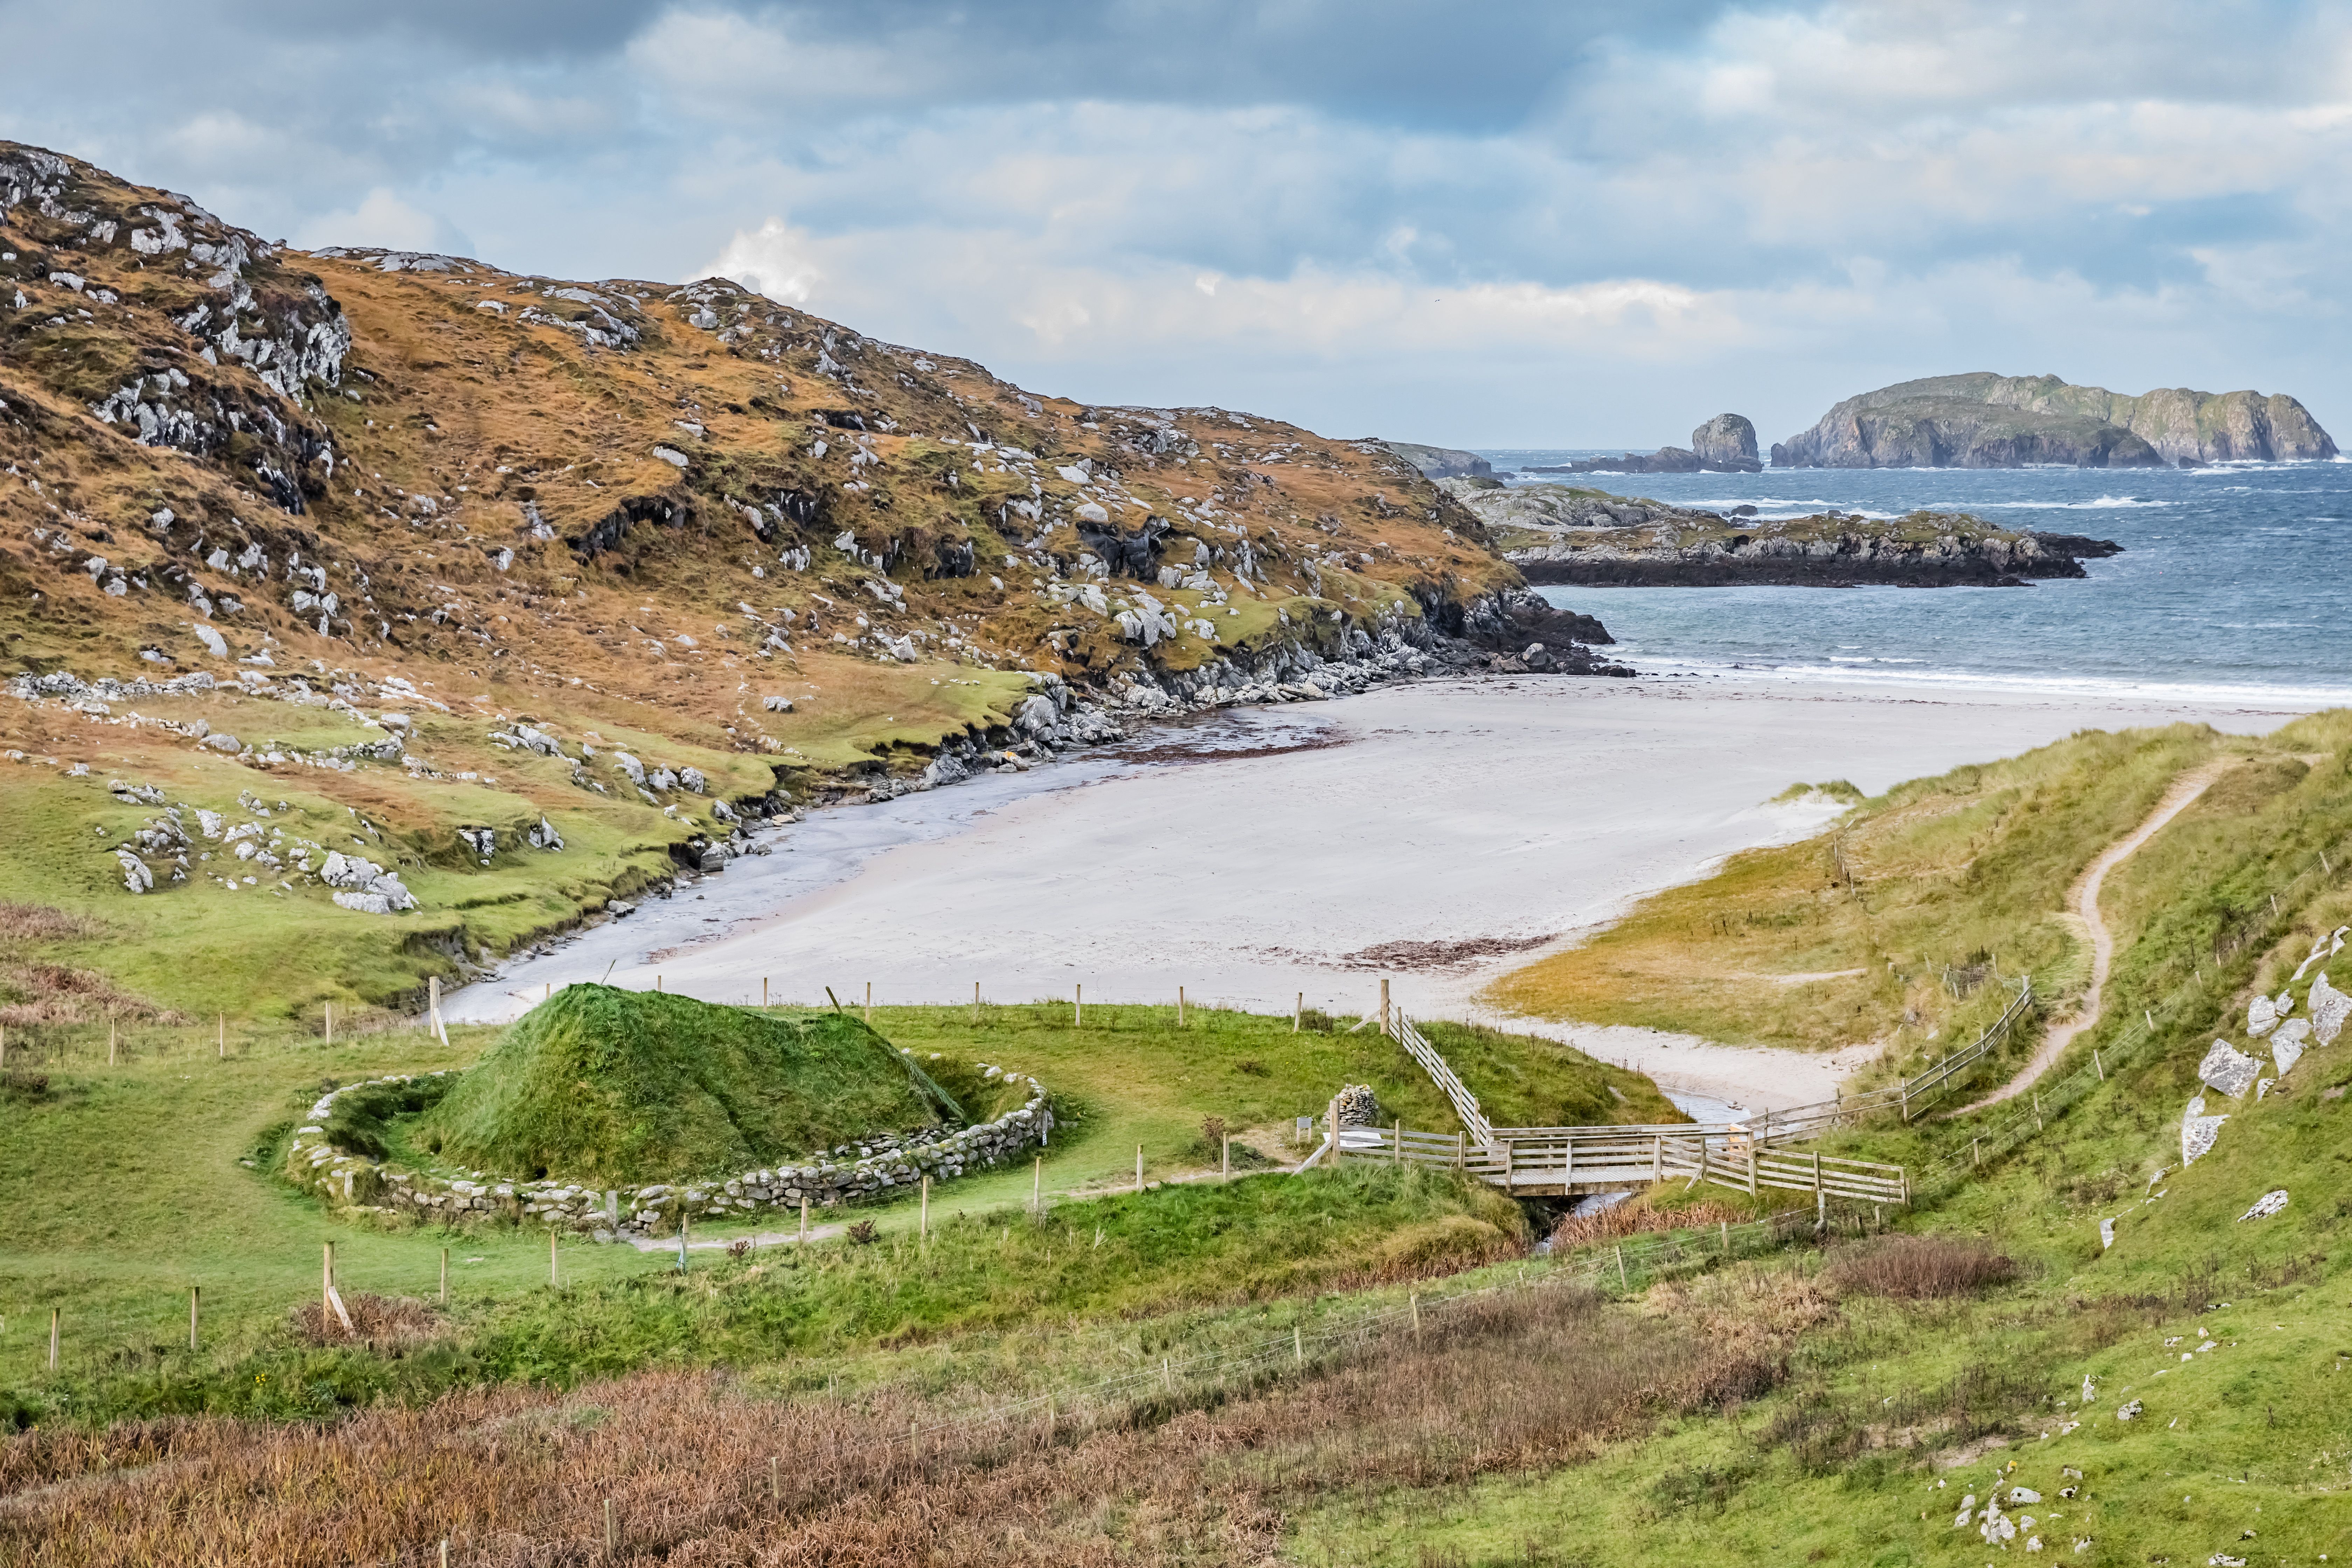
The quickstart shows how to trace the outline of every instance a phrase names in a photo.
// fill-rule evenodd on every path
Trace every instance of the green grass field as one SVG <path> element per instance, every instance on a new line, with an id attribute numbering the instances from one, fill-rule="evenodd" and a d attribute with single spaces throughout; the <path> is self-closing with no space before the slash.
<path id="1" fill-rule="evenodd" d="M 275 1151 L 325 1086 L 470 1064 L 494 1047 L 496 1030 L 457 1028 L 448 1047 L 411 1028 L 346 1037 L 331 1047 L 283 1030 L 231 1031 L 226 1059 L 217 1058 L 213 1030 L 148 1026 L 123 1031 L 119 1062 L 108 1067 L 104 1029 L 17 1031 L 10 1068 L 42 1079 L 19 1079 L 0 1110 L 0 1197 L 21 1214 L 0 1251 L 0 1381 L 29 1409 L 54 1409 L 53 1400 L 162 1400 L 141 1379 L 191 1385 L 289 1346 L 289 1310 L 316 1298 L 324 1245 L 332 1242 L 342 1289 L 392 1297 L 433 1295 L 448 1249 L 453 1297 L 475 1336 L 520 1335 L 534 1350 L 468 1350 L 467 1375 L 541 1377 L 562 1356 L 546 1346 L 599 1323 L 592 1300 L 646 1328 L 640 1338 L 605 1323 L 593 1334 L 620 1348 L 588 1363 L 604 1370 L 664 1359 L 678 1318 L 635 1292 L 674 1268 L 674 1256 L 562 1241 L 561 1278 L 582 1295 L 550 1304 L 547 1234 L 534 1229 L 370 1227 L 331 1220 L 277 1178 Z M 1342 1083 L 1370 1083 L 1390 1112 L 1415 1127 L 1453 1129 L 1452 1110 L 1402 1051 L 1373 1028 L 1293 1027 L 1290 1020 L 1192 1007 L 1180 1030 L 1172 1008 L 1097 1006 L 1074 1028 L 1066 1005 L 1008 1007 L 876 1009 L 876 1028 L 983 1114 L 979 1063 L 1034 1073 L 1054 1093 L 1062 1124 L 1042 1163 L 980 1173 L 936 1190 L 934 1226 L 1024 1213 L 1038 1183 L 1050 1200 L 1110 1198 L 1075 1212 L 1129 1204 L 1139 1143 L 1149 1184 L 1213 1177 L 1222 1151 L 1205 1142 L 1203 1121 L 1218 1117 L 1237 1135 L 1236 1172 L 1266 1172 L 1297 1158 L 1295 1117 L 1318 1114 Z M 1387 1265 L 1390 1234 L 1482 1209 L 1410 1184 L 1407 1195 L 1341 1229 L 1318 1228 L 1311 1268 L 1265 1235 L 1242 1257 L 1203 1237 L 1192 1264 L 1173 1270 L 1113 1245 L 1104 1257 L 1141 1279 L 1131 1300 L 1080 1271 L 1067 1272 L 1068 1300 L 1120 1312 L 1234 1291 L 1255 1295 Z M 1648 1080 L 1554 1045 L 1486 1034 L 1467 1042 L 1456 1063 L 1475 1089 L 1493 1083 L 1496 1107 L 1530 1116 L 1614 1106 L 1620 1121 L 1674 1114 Z M 703 1328 L 704 1355 L 798 1352 L 807 1342 L 754 1315 L 742 1332 Z M 1475 1228 L 1424 1238 L 1436 1260 L 1477 1257 L 1510 1223 L 1489 1212 Z M 915 1229 L 917 1205 L 906 1202 L 818 1214 L 819 1222 L 871 1217 L 887 1247 Z M 205 1350 L 196 1358 L 160 1353 L 184 1342 L 189 1288 L 203 1288 Z M 61 1310 L 65 1383 L 51 1390 L 45 1367 L 49 1310 Z M 698 1226 L 698 1240 L 728 1240 L 759 1226 Z M 428 1390 L 460 1373 L 452 1362 L 415 1386 Z M 379 1384 L 353 1373 L 330 1386 L 375 1390 Z M 1197 1201 L 1150 1194 L 1146 1205 Z M 1337 1225 L 1320 1211 L 1300 1224 Z"/>

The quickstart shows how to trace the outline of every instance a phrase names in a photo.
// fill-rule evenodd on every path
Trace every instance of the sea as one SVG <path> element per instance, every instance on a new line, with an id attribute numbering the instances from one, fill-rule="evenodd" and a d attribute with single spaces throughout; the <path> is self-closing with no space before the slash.
<path id="1" fill-rule="evenodd" d="M 2352 461 L 2222 466 L 2200 469 L 1769 469 L 1759 474 L 1531 476 L 1521 468 L 1604 456 L 1589 450 L 1480 450 L 1506 483 L 1564 482 L 1712 511 L 1754 504 L 1760 518 L 1797 517 L 1832 509 L 1884 519 L 1919 510 L 1969 511 L 2003 526 L 2113 540 L 2123 553 L 2084 563 L 2087 579 L 2041 581 L 2027 588 L 1545 587 L 1546 598 L 1600 618 L 1618 642 L 1613 656 L 1648 675 L 1731 673 L 1800 681 L 1993 688 L 2165 698 L 2352 701 Z"/>

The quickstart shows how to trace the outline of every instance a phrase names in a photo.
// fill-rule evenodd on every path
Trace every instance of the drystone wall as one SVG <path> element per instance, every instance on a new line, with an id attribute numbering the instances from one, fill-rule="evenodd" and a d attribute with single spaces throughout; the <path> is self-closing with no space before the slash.
<path id="1" fill-rule="evenodd" d="M 1029 1091 L 1025 1104 L 992 1121 L 922 1142 L 882 1148 L 846 1163 L 827 1160 L 753 1171 L 719 1180 L 599 1190 L 563 1181 L 512 1181 L 482 1174 L 441 1178 L 336 1149 L 324 1130 L 338 1096 L 361 1089 L 410 1084 L 455 1075 L 446 1071 L 417 1078 L 396 1076 L 344 1086 L 319 1099 L 289 1143 L 285 1167 L 288 1177 L 332 1210 L 457 1224 L 507 1221 L 574 1231 L 601 1243 L 675 1234 L 683 1221 L 745 1217 L 761 1211 L 796 1212 L 804 1198 L 812 1207 L 833 1207 L 910 1188 L 927 1175 L 940 1182 L 996 1164 L 1028 1146 L 1046 1143 L 1055 1122 L 1046 1092 L 1034 1078 L 1022 1078 Z"/>

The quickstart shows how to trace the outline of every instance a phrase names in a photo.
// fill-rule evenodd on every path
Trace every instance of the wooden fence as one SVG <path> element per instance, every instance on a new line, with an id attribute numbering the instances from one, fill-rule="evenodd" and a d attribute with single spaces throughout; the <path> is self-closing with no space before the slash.
<path id="1" fill-rule="evenodd" d="M 1395 1037 L 1449 1100 L 1470 1136 L 1481 1144 L 1492 1143 L 1495 1133 L 1474 1094 L 1468 1089 L 1438 1050 L 1426 1040 L 1401 1011 L 1391 1010 L 1390 1015 Z"/>

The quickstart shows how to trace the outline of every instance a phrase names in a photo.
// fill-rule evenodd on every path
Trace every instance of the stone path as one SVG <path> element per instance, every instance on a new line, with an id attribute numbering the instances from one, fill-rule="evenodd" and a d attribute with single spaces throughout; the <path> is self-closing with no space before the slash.
<path id="1" fill-rule="evenodd" d="M 2066 1018 L 2052 1024 L 2036 1053 L 2013 1079 L 1984 1097 L 1947 1114 L 1957 1117 L 2013 1098 L 2030 1089 L 2058 1060 L 2072 1041 L 2098 1022 L 2103 1013 L 2103 995 L 2114 952 L 2114 940 L 2100 913 L 2099 898 L 2105 876 L 2203 794 L 2230 764 L 2231 759 L 2220 759 L 2184 773 L 2176 779 L 2147 819 L 2100 856 L 2074 886 L 2069 911 L 2082 921 L 2093 940 L 2093 973 L 2081 1006 Z"/>

